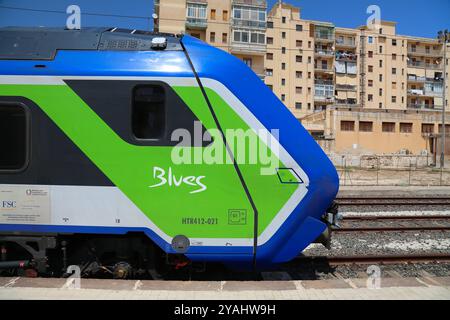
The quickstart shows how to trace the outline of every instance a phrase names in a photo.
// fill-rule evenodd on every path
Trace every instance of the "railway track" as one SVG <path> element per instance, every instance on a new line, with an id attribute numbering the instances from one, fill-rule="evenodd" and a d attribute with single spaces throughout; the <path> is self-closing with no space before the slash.
<path id="1" fill-rule="evenodd" d="M 398 255 L 361 255 L 339 256 L 316 257 L 310 256 L 300 256 L 297 260 L 301 262 L 316 263 L 326 263 L 330 265 L 340 265 L 363 264 L 394 264 L 417 263 L 435 263 L 450 262 L 450 253 L 432 253 L 428 254 L 420 254 Z"/>
<path id="2" fill-rule="evenodd" d="M 450 231 L 450 216 L 359 216 L 357 217 L 348 217 L 344 218 L 341 224 L 341 227 L 333 229 L 333 232 L 341 233 L 344 232 L 385 232 L 418 231 Z"/>
<path id="3" fill-rule="evenodd" d="M 385 205 L 394 206 L 407 206 L 430 205 L 436 205 L 440 206 L 449 205 L 450 207 L 450 197 L 435 197 L 431 198 L 421 197 L 377 197 L 379 198 L 371 197 L 341 197 L 336 199 L 336 202 L 341 206 L 387 206 Z"/>

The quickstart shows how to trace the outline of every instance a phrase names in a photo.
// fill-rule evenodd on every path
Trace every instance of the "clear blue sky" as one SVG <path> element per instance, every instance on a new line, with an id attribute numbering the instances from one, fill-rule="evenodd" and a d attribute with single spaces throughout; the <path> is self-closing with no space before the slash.
<path id="1" fill-rule="evenodd" d="M 302 17 L 306 19 L 328 21 L 342 27 L 354 27 L 364 24 L 367 18 L 366 9 L 371 4 L 379 5 L 382 11 L 382 19 L 386 20 L 397 21 L 397 33 L 407 35 L 430 37 L 435 37 L 437 30 L 446 28 L 450 29 L 450 0 L 284 0 L 287 2 L 302 8 Z M 68 5 L 73 4 L 80 5 L 82 12 L 82 26 L 114 26 L 149 30 L 152 26 L 151 16 L 153 9 L 153 0 L 129 0 L 125 1 L 113 0 L 0 0 L 0 26 L 20 25 L 25 26 L 64 26 L 66 19 L 65 11 Z M 27 11 L 1 8 L 3 6 L 46 10 L 57 11 L 51 12 Z M 85 15 L 87 13 L 99 13 L 109 15 L 121 15 L 126 17 Z M 270 8 L 277 0 L 268 0 Z"/>

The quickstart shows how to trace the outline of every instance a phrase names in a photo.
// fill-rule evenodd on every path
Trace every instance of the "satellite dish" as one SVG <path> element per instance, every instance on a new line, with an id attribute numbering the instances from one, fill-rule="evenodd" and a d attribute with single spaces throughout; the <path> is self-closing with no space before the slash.
<path id="1" fill-rule="evenodd" d="M 153 13 L 152 16 L 153 19 L 158 19 L 158 15 L 155 13 Z"/>

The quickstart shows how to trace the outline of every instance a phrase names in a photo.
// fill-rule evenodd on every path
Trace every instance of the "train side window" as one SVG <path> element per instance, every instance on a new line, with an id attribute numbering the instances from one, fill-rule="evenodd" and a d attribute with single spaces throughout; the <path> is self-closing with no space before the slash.
<path id="1" fill-rule="evenodd" d="M 138 139 L 153 140 L 162 138 L 164 134 L 166 118 L 165 115 L 165 110 L 166 98 L 164 88 L 158 85 L 143 85 L 135 87 L 133 94 L 132 115 L 132 128 L 134 136 Z"/>
<path id="2" fill-rule="evenodd" d="M 29 146 L 28 142 L 29 132 L 29 128 L 28 113 L 26 108 L 23 104 L 6 102 L 0 102 L 0 172 L 15 172 L 24 170 L 28 164 L 28 152 Z"/>

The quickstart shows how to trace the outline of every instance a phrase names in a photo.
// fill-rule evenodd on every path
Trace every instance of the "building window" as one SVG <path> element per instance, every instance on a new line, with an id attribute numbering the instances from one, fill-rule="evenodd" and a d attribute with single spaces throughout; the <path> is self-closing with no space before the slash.
<path id="1" fill-rule="evenodd" d="M 282 17 L 282 23 L 285 24 L 286 22 L 286 17 Z"/>
<path id="2" fill-rule="evenodd" d="M 211 9 L 210 14 L 210 19 L 212 20 L 216 20 L 216 11 L 215 9 Z"/>
<path id="3" fill-rule="evenodd" d="M 297 79 L 301 79 L 303 76 L 303 72 L 301 71 L 296 71 L 296 77 Z"/>
<path id="4" fill-rule="evenodd" d="M 308 110 L 311 110 L 311 103 L 308 103 L 307 106 Z"/>
<path id="5" fill-rule="evenodd" d="M 222 43 L 226 44 L 228 41 L 228 34 L 226 33 L 222 33 Z"/>
<path id="6" fill-rule="evenodd" d="M 368 96 L 368 101 L 371 101 L 369 102 L 373 101 L 373 96 L 374 95 L 370 94 Z"/>
<path id="7" fill-rule="evenodd" d="M 296 47 L 302 47 L 302 42 L 303 44 L 302 40 L 296 40 Z"/>
<path id="8" fill-rule="evenodd" d="M 281 66 L 282 70 L 285 70 L 286 68 L 286 63 L 282 63 Z"/>
<path id="9" fill-rule="evenodd" d="M 298 55 L 296 57 L 296 62 L 298 63 L 302 63 L 302 56 Z"/>
<path id="10" fill-rule="evenodd" d="M 188 3 L 187 6 L 187 13 L 186 15 L 189 20 L 189 18 L 194 19 L 202 19 L 206 20 L 207 16 L 207 8 L 205 5 L 193 3 Z"/>
<path id="11" fill-rule="evenodd" d="M 382 109 L 383 107 L 383 105 L 381 101 L 379 104 L 379 109 Z"/>
<path id="12" fill-rule="evenodd" d="M 435 133 L 434 132 L 434 124 L 422 124 L 422 133 L 429 134 Z"/>
<path id="13" fill-rule="evenodd" d="M 215 32 L 211 32 L 210 35 L 210 42 L 213 43 L 215 42 Z"/>
<path id="14" fill-rule="evenodd" d="M 381 74 L 379 74 L 379 81 L 382 82 L 383 80 L 383 75 Z"/>
<path id="15" fill-rule="evenodd" d="M 373 37 L 371 36 L 368 37 L 368 42 L 369 44 L 373 44 Z"/>
<path id="16" fill-rule="evenodd" d="M 446 124 L 445 127 L 445 133 L 450 133 L 450 125 Z M 440 134 L 441 132 L 442 134 L 442 124 L 439 124 L 438 130 Z"/>
<path id="17" fill-rule="evenodd" d="M 397 40 L 396 39 L 392 39 L 392 44 L 393 46 L 397 46 Z"/>
<path id="18" fill-rule="evenodd" d="M 286 39 L 286 32 L 282 32 L 282 39 Z"/>
<path id="19" fill-rule="evenodd" d="M 296 102 L 295 105 L 295 109 L 302 109 L 302 103 L 298 102 Z"/>
<path id="20" fill-rule="evenodd" d="M 273 60 L 273 53 L 267 53 L 266 55 L 266 59 L 269 60 Z"/>
<path id="21" fill-rule="evenodd" d="M 312 73 L 310 72 L 308 72 L 308 79 L 311 79 L 312 75 Z"/>
<path id="22" fill-rule="evenodd" d="M 273 91 L 273 86 L 271 85 L 267 85 L 268 88 Z"/>
<path id="23" fill-rule="evenodd" d="M 308 41 L 308 48 L 311 48 L 312 42 L 310 41 Z"/>
<path id="24" fill-rule="evenodd" d="M 382 125 L 382 132 L 387 132 L 391 133 L 395 132 L 395 123 L 393 122 L 383 122 Z"/>
<path id="25" fill-rule="evenodd" d="M 396 68 L 392 68 L 392 74 L 395 75 L 397 74 L 397 69 Z"/>
<path id="26" fill-rule="evenodd" d="M 267 28 L 269 29 L 273 29 L 273 25 L 274 26 L 272 21 L 268 21 L 267 24 Z"/>
<path id="27" fill-rule="evenodd" d="M 267 37 L 266 40 L 268 45 L 272 45 L 273 43 L 273 38 L 271 37 Z"/>
<path id="28" fill-rule="evenodd" d="M 286 98 L 285 94 L 283 94 L 281 95 L 281 99 L 283 102 L 287 99 Z"/>
<path id="29" fill-rule="evenodd" d="M 397 89 L 397 83 L 396 82 L 392 82 L 392 89 L 395 90 Z"/>
<path id="30" fill-rule="evenodd" d="M 312 62 L 312 57 L 310 56 L 308 56 L 308 64 L 311 64 Z"/>
<path id="31" fill-rule="evenodd" d="M 21 104 L 0 102 L 0 145 L 2 149 L 0 153 L 0 171 L 14 172 L 25 170 L 28 164 L 29 140 L 30 127 L 26 107 Z"/>
<path id="32" fill-rule="evenodd" d="M 300 31 L 299 32 L 303 31 L 303 26 L 302 25 L 298 25 L 297 23 L 296 27 L 296 31 Z"/>
<path id="33" fill-rule="evenodd" d="M 283 78 L 281 81 L 281 85 L 284 86 L 285 86 L 286 82 L 287 81 Z"/>
<path id="34" fill-rule="evenodd" d="M 373 87 L 373 80 L 368 80 L 368 85 L 369 87 Z"/>
<path id="35" fill-rule="evenodd" d="M 355 121 L 341 121 L 340 128 L 341 126 L 341 131 L 354 131 L 355 129 Z"/>
<path id="36" fill-rule="evenodd" d="M 382 68 L 383 66 L 383 60 L 379 60 L 379 67 Z"/>
<path id="37" fill-rule="evenodd" d="M 368 72 L 373 72 L 373 66 L 369 65 L 368 68 Z"/>
<path id="38" fill-rule="evenodd" d="M 302 87 L 296 87 L 296 94 L 302 94 Z"/>
<path id="39" fill-rule="evenodd" d="M 382 54 L 383 52 L 383 46 L 379 46 L 379 53 Z"/>
<path id="40" fill-rule="evenodd" d="M 228 21 L 228 11 L 227 10 L 223 10 L 223 16 L 222 14 L 223 20 L 224 21 Z"/>
<path id="41" fill-rule="evenodd" d="M 382 96 L 383 94 L 383 90 L 381 87 L 379 90 L 379 96 Z"/>
<path id="42" fill-rule="evenodd" d="M 359 131 L 362 132 L 372 132 L 373 130 L 373 122 L 361 121 L 359 123 Z"/>
<path id="43" fill-rule="evenodd" d="M 252 68 L 252 59 L 250 58 L 243 58 L 243 62 L 250 68 Z"/>
<path id="44" fill-rule="evenodd" d="M 282 54 L 285 54 L 286 52 L 286 48 L 284 47 L 282 47 Z"/>
<path id="45" fill-rule="evenodd" d="M 412 133 L 413 124 L 411 123 L 400 123 L 400 132 L 403 133 Z"/>
<path id="46" fill-rule="evenodd" d="M 312 91 L 311 87 L 308 87 L 308 94 L 311 94 L 312 92 Z"/>
<path id="47" fill-rule="evenodd" d="M 273 76 L 273 69 L 266 69 L 266 76 Z"/>
<path id="48" fill-rule="evenodd" d="M 368 51 L 368 56 L 369 58 L 373 58 L 373 51 Z"/>
<path id="49" fill-rule="evenodd" d="M 397 97 L 396 96 L 392 96 L 391 98 L 391 102 L 394 103 L 398 102 L 397 101 Z"/>
<path id="50" fill-rule="evenodd" d="M 246 43 L 259 44 L 265 44 L 265 34 L 261 32 L 255 31 L 243 31 L 237 30 L 233 32 L 233 40 L 236 42 Z"/>
<path id="51" fill-rule="evenodd" d="M 397 55 L 396 54 L 392 54 L 392 59 L 393 61 L 397 60 Z"/>
<path id="52" fill-rule="evenodd" d="M 164 133 L 166 120 L 165 113 L 165 92 L 162 86 L 155 85 L 147 85 L 143 86 L 137 86 L 134 90 L 133 94 L 132 115 L 132 131 L 135 137 L 139 139 L 144 139 L 148 140 L 153 139 L 160 139 Z"/>

